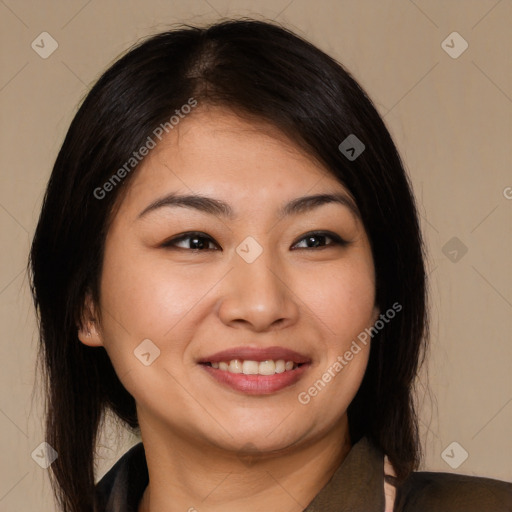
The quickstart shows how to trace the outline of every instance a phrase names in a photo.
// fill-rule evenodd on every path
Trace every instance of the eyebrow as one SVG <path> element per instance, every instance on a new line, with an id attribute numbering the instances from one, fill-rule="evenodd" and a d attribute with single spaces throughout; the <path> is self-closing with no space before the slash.
<path id="1" fill-rule="evenodd" d="M 138 218 L 143 217 L 149 213 L 164 207 L 182 207 L 197 210 L 204 213 L 230 219 L 235 219 L 236 215 L 229 204 L 221 200 L 198 194 L 184 195 L 180 195 L 176 193 L 171 193 L 149 204 L 138 216 Z M 278 212 L 278 218 L 306 213 L 326 204 L 336 203 L 347 207 L 357 219 L 361 219 L 360 213 L 357 207 L 348 195 L 341 193 L 328 194 L 326 193 L 299 197 L 285 204 Z"/>

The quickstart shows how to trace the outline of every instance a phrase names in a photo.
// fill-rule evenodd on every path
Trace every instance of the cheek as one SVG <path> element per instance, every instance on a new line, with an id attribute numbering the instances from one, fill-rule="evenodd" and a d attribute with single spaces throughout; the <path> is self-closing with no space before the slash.
<path id="1" fill-rule="evenodd" d="M 106 247 L 101 283 L 102 333 L 104 346 L 120 379 L 127 390 L 141 403 L 150 403 L 156 390 L 163 396 L 170 393 L 176 401 L 179 397 L 179 390 L 168 373 L 160 371 L 162 364 L 173 372 L 173 366 L 181 366 L 188 342 L 194 335 L 194 327 L 202 310 L 200 306 L 202 297 L 216 282 L 211 272 L 202 280 L 197 273 L 197 268 L 172 266 L 169 262 L 159 258 L 150 258 L 146 252 L 132 249 L 126 245 L 112 243 Z M 151 340 L 160 351 L 159 357 L 148 367 L 142 365 L 134 352 L 145 339 Z"/>
<path id="2" fill-rule="evenodd" d="M 369 346 L 366 346 L 348 362 L 343 360 L 342 354 L 329 361 L 327 366 L 317 371 L 310 381 L 301 386 L 297 396 L 297 401 L 301 405 L 303 414 L 316 418 L 318 428 L 329 428 L 338 421 L 344 415 L 359 389 L 365 373 L 369 354 Z"/>
<path id="3" fill-rule="evenodd" d="M 376 310 L 374 306 L 375 298 L 375 283 L 372 259 L 365 253 L 354 254 L 352 258 L 337 262 L 329 271 L 304 280 L 304 284 L 307 288 L 308 306 L 321 321 L 325 332 L 322 358 L 320 363 L 313 373 L 311 379 L 301 387 L 298 400 L 308 414 L 320 418 L 319 427 L 327 428 L 344 414 L 359 389 L 365 373 L 370 352 L 370 337 L 364 336 L 364 341 L 357 337 L 374 323 Z"/>
<path id="4" fill-rule="evenodd" d="M 150 258 L 147 253 L 119 246 L 106 251 L 102 279 L 102 305 L 108 310 L 114 312 L 117 323 L 131 334 L 132 338 L 162 338 L 174 328 L 200 300 L 205 293 L 214 282 L 210 272 L 209 282 L 199 281 L 195 267 L 172 266 L 163 258 Z"/>
<path id="5" fill-rule="evenodd" d="M 348 339 L 349 345 L 352 338 L 373 322 L 375 295 L 375 286 L 372 262 L 362 258 L 354 258 L 349 261 L 336 262 L 332 267 L 313 273 L 305 273 L 301 276 L 300 295 L 309 308 L 321 322 L 327 333 L 334 343 L 343 345 Z"/>

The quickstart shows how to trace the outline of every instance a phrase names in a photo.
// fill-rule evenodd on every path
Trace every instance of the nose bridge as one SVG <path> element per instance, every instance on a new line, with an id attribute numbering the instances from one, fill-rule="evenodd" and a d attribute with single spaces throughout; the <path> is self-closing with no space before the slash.
<path id="1" fill-rule="evenodd" d="M 270 249 L 261 247 L 260 254 L 253 260 L 256 248 L 249 240 L 247 245 L 240 244 L 233 256 L 233 269 L 230 273 L 225 287 L 219 314 L 224 323 L 243 322 L 250 324 L 254 330 L 264 330 L 277 323 L 289 323 L 296 319 L 298 310 L 290 284 L 286 284 L 286 273 L 275 252 Z"/>
<path id="2" fill-rule="evenodd" d="M 252 292 L 256 295 L 268 295 L 268 297 L 276 299 L 282 292 L 281 288 L 283 285 L 284 272 L 280 263 L 271 249 L 265 248 L 257 258 L 253 261 L 246 261 L 243 256 L 238 256 L 234 258 L 235 268 L 234 270 L 241 285 L 246 285 L 245 292 Z"/>

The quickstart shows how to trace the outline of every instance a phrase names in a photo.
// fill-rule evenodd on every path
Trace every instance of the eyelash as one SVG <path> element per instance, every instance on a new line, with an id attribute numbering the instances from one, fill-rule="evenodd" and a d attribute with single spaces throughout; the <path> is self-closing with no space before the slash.
<path id="1" fill-rule="evenodd" d="M 176 247 L 176 243 L 193 238 L 206 239 L 215 243 L 212 238 L 204 233 L 192 231 L 194 232 L 187 232 L 167 241 L 162 244 L 163 248 L 196 252 L 207 252 L 215 249 L 193 249 L 180 247 Z M 327 231 L 313 231 L 307 233 L 294 244 L 295 245 L 310 237 L 315 237 L 320 236 L 332 239 L 332 243 L 320 247 L 321 250 L 330 247 L 339 246 L 344 247 L 350 244 L 350 243 L 334 233 Z M 303 247 L 299 250 L 310 250 L 315 249 L 314 247 Z"/>

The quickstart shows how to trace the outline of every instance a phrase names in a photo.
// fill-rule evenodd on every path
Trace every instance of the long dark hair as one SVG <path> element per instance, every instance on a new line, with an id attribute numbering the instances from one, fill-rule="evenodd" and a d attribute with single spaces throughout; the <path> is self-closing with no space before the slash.
<path id="1" fill-rule="evenodd" d="M 125 164 L 156 130 L 193 97 L 200 104 L 218 105 L 270 122 L 325 165 L 355 198 L 371 243 L 376 273 L 376 301 L 382 313 L 398 302 L 402 307 L 399 315 L 374 337 L 365 378 L 347 412 L 352 443 L 365 436 L 388 456 L 396 470 L 398 485 L 419 465 L 421 454 L 413 386 L 427 346 L 428 333 L 426 281 L 423 246 L 415 203 L 404 167 L 390 135 L 368 96 L 342 65 L 300 37 L 274 23 L 245 19 L 224 21 L 205 28 L 185 26 L 153 36 L 133 47 L 102 75 L 86 97 L 71 124 L 57 158 L 47 188 L 30 255 L 31 284 L 40 327 L 40 359 L 46 383 L 46 440 L 59 454 L 50 468 L 50 480 L 63 512 L 89 512 L 94 509 L 94 466 L 97 437 L 105 412 L 109 409 L 136 433 L 138 424 L 134 399 L 120 383 L 105 349 L 86 346 L 77 339 L 77 328 L 82 325 L 84 303 L 87 293 L 98 303 L 104 241 L 116 202 L 136 171 L 126 172 L 107 194 L 96 192 Z M 340 143 L 353 133 L 366 147 L 357 159 L 350 159 L 339 148 Z"/>

